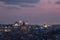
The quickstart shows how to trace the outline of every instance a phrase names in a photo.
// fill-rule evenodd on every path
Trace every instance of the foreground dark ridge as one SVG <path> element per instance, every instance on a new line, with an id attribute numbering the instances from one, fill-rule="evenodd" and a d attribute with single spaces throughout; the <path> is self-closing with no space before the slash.
<path id="1" fill-rule="evenodd" d="M 60 25 L 46 25 L 48 24 L 40 25 L 29 25 L 29 24 L 24 22 L 20 24 L 21 23 L 16 22 L 13 24 L 7 24 L 9 25 L 4 24 L 0 24 L 0 40 L 60 40 Z"/>

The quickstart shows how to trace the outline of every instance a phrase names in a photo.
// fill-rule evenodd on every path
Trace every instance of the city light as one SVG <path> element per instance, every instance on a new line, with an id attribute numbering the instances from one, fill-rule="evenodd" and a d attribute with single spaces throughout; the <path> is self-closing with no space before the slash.
<path id="1" fill-rule="evenodd" d="M 13 25 L 15 27 L 16 27 L 20 26 L 19 22 L 16 21 Z"/>
<path id="2" fill-rule="evenodd" d="M 25 21 L 25 25 L 28 25 L 30 23 L 26 22 Z"/>
<path id="3" fill-rule="evenodd" d="M 7 26 L 4 27 L 7 28 Z"/>
<path id="4" fill-rule="evenodd" d="M 19 24 L 17 23 L 13 26 L 19 26 Z"/>
<path id="5" fill-rule="evenodd" d="M 48 24 L 43 24 L 43 27 L 48 28 Z"/>
<path id="6" fill-rule="evenodd" d="M 5 29 L 4 32 L 10 32 L 12 30 L 8 29 Z"/>
<path id="7" fill-rule="evenodd" d="M 9 24 L 9 25 L 5 25 L 4 23 L 0 28 L 0 32 L 1 33 L 0 36 L 5 34 L 7 36 L 7 38 L 4 38 L 7 39 L 8 38 L 9 39 L 8 37 L 10 36 L 10 39 L 11 39 L 11 37 L 12 37 L 12 39 L 16 40 L 14 38 L 16 38 L 17 40 L 23 39 L 24 40 L 26 39 L 27 40 L 31 39 L 31 40 L 35 40 L 36 39 L 36 40 L 47 40 L 47 39 L 50 40 L 48 37 L 50 37 L 50 36 L 52 37 L 52 36 L 56 38 L 60 37 L 60 36 L 57 36 L 60 35 L 59 33 L 60 33 L 60 25 L 58 25 L 56 26 L 56 25 L 53 26 L 53 25 L 50 26 L 50 25 L 47 24 L 43 24 L 43 25 L 31 25 L 28 22 L 22 21 L 23 24 L 20 25 L 20 23 L 17 21 L 14 24 L 11 24 L 11 25 Z M 51 40 L 54 38 L 51 38 Z M 11 34 L 12 36 L 10 36 Z M 59 28 L 57 29 L 57 28 Z M 5 33 L 3 34 L 3 33 Z M 52 33 L 54 33 L 52 34 Z M 56 35 L 57 34 L 57 35 Z M 8 36 L 7 35 L 8 35 Z M 23 37 L 23 38 L 22 37 Z"/>
<path id="8" fill-rule="evenodd" d="M 8 32 L 8 30 L 6 29 L 3 31 Z"/>
<path id="9" fill-rule="evenodd" d="M 21 30 L 23 31 L 27 30 L 27 27 L 26 26 L 22 26 Z"/>

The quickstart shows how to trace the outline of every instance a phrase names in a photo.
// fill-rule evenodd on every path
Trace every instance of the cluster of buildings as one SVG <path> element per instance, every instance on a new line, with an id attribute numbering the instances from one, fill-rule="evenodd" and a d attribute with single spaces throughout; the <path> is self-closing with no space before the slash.
<path id="1" fill-rule="evenodd" d="M 30 25 L 29 23 L 22 20 L 18 20 L 20 21 L 17 21 L 13 24 L 0 24 L 0 32 L 8 32 L 13 30 L 11 29 L 19 28 L 21 30 L 25 30 L 29 28 L 32 28 L 32 27 L 33 26 L 35 26 L 35 25 Z M 40 28 L 44 28 L 43 27 L 47 28 L 48 26 L 49 25 L 45 24 L 41 26 L 44 26 Z M 37 29 L 39 28 L 35 28 L 35 30 L 36 29 Z M 34 28 L 34 27 L 33 28 L 34 29 Z"/>
<path id="2" fill-rule="evenodd" d="M 21 26 L 22 28 L 22 29 L 26 29 L 25 26 L 26 26 L 27 27 L 29 24 L 28 23 L 21 20 L 18 21 L 20 22 L 17 21 L 13 24 L 0 24 L 0 32 L 3 31 L 8 32 L 13 30 L 10 29 L 19 28 L 20 28 Z M 22 26 L 24 26 L 24 27 L 22 27 Z"/>
<path id="3" fill-rule="evenodd" d="M 0 24 L 0 40 L 8 40 L 9 39 L 9 40 L 60 40 L 59 36 L 60 37 L 60 25 L 48 25 L 48 24 L 43 24 L 43 25 L 30 25 L 29 23 L 21 20 L 17 21 L 14 24 L 9 24 L 7 25 L 7 24 Z M 4 35 L 6 35 L 4 36 Z M 6 37 L 5 37 L 6 36 Z M 8 36 L 8 37 L 7 37 Z"/>

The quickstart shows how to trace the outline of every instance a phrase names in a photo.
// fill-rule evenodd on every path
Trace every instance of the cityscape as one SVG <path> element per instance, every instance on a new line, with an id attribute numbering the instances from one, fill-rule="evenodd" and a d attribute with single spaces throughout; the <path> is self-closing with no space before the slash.
<path id="1" fill-rule="evenodd" d="M 0 0 L 0 40 L 60 40 L 60 0 Z"/>
<path id="2" fill-rule="evenodd" d="M 17 21 L 13 24 L 0 24 L 0 40 L 60 40 L 60 25 L 59 24 L 51 25 L 46 24 L 40 25 L 32 25 L 27 22 L 23 21 L 24 20 L 20 20 L 18 21 Z"/>

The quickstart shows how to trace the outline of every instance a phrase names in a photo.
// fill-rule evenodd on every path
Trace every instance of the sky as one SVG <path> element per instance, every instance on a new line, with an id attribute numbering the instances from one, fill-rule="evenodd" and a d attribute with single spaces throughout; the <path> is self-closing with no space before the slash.
<path id="1" fill-rule="evenodd" d="M 39 24 L 50 23 L 48 24 L 59 23 L 60 25 L 60 0 L 0 0 L 0 23 L 4 23 L 2 24 L 7 23 L 14 23 L 14 22 L 19 20 L 20 18 L 24 20 L 25 21 L 27 21 L 32 24 Z"/>

